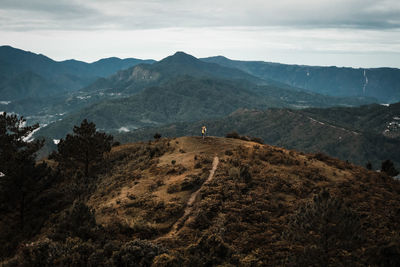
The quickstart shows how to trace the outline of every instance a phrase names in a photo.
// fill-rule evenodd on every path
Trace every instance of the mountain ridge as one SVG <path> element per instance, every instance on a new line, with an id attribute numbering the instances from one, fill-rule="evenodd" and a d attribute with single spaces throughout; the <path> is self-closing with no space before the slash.
<path id="1" fill-rule="evenodd" d="M 373 97 L 384 103 L 392 103 L 400 101 L 400 69 L 394 68 L 356 68 L 331 66 L 327 67 L 319 66 L 293 65 L 270 62 L 258 61 L 248 61 L 232 60 L 222 56 L 218 56 L 200 59 L 206 62 L 212 62 L 226 66 L 238 68 L 248 73 L 263 79 L 270 79 L 287 84 L 291 86 L 301 88 L 315 92 L 335 96 L 368 96 Z"/>
<path id="2" fill-rule="evenodd" d="M 142 60 L 129 58 L 127 59 L 120 59 L 114 58 L 101 60 L 91 63 L 74 60 L 56 61 L 46 56 L 26 51 L 8 46 L 0 46 L 0 69 L 3 73 L 2 81 L 0 81 L 0 93 L 9 97 L 1 100 L 13 101 L 23 99 L 26 95 L 13 91 L 13 88 L 5 87 L 5 84 L 9 83 L 18 74 L 29 71 L 34 73 L 47 81 L 39 88 L 30 88 L 28 83 L 24 91 L 29 92 L 27 97 L 43 97 L 51 94 L 55 95 L 67 92 L 75 91 L 92 82 L 99 77 L 103 76 L 107 76 L 123 68 L 127 68 L 140 63 L 145 62 L 152 63 L 152 60 Z M 45 86 L 52 83 L 55 86 Z"/>
<path id="3" fill-rule="evenodd" d="M 85 92 L 104 90 L 112 90 L 127 94 L 137 93 L 144 88 L 150 86 L 156 86 L 161 84 L 176 77 L 188 75 L 199 78 L 209 77 L 212 78 L 220 78 L 236 80 L 245 80 L 259 84 L 266 83 L 262 80 L 235 68 L 229 68 L 213 63 L 204 62 L 191 55 L 181 52 L 176 53 L 152 64 L 139 64 L 128 69 L 120 71 L 113 75 L 107 78 L 103 78 L 96 81 L 87 87 L 81 90 Z"/>

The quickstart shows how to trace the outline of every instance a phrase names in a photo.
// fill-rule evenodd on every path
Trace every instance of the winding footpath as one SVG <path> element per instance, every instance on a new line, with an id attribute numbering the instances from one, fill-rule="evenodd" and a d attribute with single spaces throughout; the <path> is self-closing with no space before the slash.
<path id="1" fill-rule="evenodd" d="M 214 177 L 214 175 L 219 163 L 219 159 L 216 155 L 213 160 L 212 167 L 210 171 L 209 177 L 207 179 L 201 186 L 197 191 L 193 192 L 186 204 L 186 208 L 185 208 L 183 216 L 175 222 L 175 224 L 171 227 L 171 231 L 167 234 L 167 236 L 171 236 L 176 234 L 178 231 L 178 227 L 181 226 L 186 222 L 193 210 L 193 205 L 200 191 L 203 187 L 205 185 L 211 182 Z"/>

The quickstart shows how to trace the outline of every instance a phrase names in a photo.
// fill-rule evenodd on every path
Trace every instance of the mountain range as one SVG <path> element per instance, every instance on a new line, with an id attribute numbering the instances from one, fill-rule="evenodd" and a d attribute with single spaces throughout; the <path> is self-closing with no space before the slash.
<path id="1" fill-rule="evenodd" d="M 334 96 L 366 96 L 376 98 L 382 103 L 394 103 L 400 101 L 400 70 L 393 68 L 363 68 L 331 67 L 296 65 L 290 65 L 277 63 L 257 61 L 247 61 L 231 60 L 221 56 L 200 59 L 206 62 L 212 62 L 225 66 L 242 70 L 261 79 L 268 79 L 277 81 L 295 87 L 301 88 L 322 94 Z"/>
<path id="2" fill-rule="evenodd" d="M 240 108 L 254 108 L 262 110 L 274 107 L 287 107 L 294 108 L 340 106 L 354 106 L 367 103 L 373 103 L 373 99 L 363 97 L 345 98 L 326 96 L 287 86 L 280 87 L 278 83 L 270 83 L 254 77 L 241 71 L 220 66 L 213 63 L 206 63 L 182 52 L 173 55 L 153 64 L 140 64 L 129 69 L 120 71 L 116 74 L 109 77 L 100 79 L 92 85 L 81 90 L 89 100 L 94 99 L 100 94 L 118 94 L 122 96 L 117 99 L 106 99 L 79 110 L 48 126 L 38 133 L 45 136 L 52 136 L 58 139 L 65 135 L 67 131 L 84 119 L 87 118 L 95 122 L 99 128 L 108 132 L 127 131 L 147 126 L 158 126 L 166 123 L 215 118 L 225 116 Z"/>
<path id="3" fill-rule="evenodd" d="M 73 60 L 69 60 L 57 62 L 43 55 L 25 51 L 8 46 L 0 46 L 0 87 L 1 101 L 14 101 L 26 98 L 32 98 L 45 97 L 53 95 L 58 95 L 62 93 L 75 91 L 90 84 L 99 78 L 108 76 L 118 71 L 135 65 L 141 63 L 152 63 L 154 60 L 142 60 L 131 58 L 127 59 L 111 58 L 103 59 L 89 64 L 81 61 Z"/>
<path id="4" fill-rule="evenodd" d="M 234 68 L 225 67 L 214 63 L 209 63 L 201 61 L 194 57 L 183 52 L 178 52 L 173 55 L 153 64 L 143 64 L 121 71 L 110 77 L 98 80 L 94 83 L 81 90 L 87 92 L 103 90 L 108 90 L 115 92 L 129 94 L 135 93 L 146 87 L 163 84 L 165 82 L 170 81 L 177 77 L 184 76 L 216 78 L 236 80 L 244 80 L 258 84 L 267 83 L 261 79 Z"/>

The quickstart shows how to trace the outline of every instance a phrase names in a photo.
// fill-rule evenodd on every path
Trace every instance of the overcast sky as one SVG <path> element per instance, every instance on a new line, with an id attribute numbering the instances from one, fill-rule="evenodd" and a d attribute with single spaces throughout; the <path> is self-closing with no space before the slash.
<path id="1" fill-rule="evenodd" d="M 46 55 L 56 60 L 75 59 L 91 62 L 109 56 L 161 59 L 177 51 L 184 51 L 198 57 L 221 55 L 234 59 L 271 61 L 286 63 L 314 65 L 330 65 L 360 67 L 400 67 L 400 0 L 394 0 L 199 0 L 195 1 L 181 0 L 150 0 L 144 1 L 126 0 L 0 0 L 0 45 L 8 45 Z"/>

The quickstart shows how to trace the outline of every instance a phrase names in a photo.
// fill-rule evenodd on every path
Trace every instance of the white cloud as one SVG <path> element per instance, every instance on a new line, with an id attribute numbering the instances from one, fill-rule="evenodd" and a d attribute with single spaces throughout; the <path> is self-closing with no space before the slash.
<path id="1" fill-rule="evenodd" d="M 217 27 L 252 26 L 262 27 L 271 26 L 283 26 L 321 28 L 331 27 L 362 28 L 400 28 L 400 2 L 396 0 L 283 0 L 276 1 L 268 0 L 206 0 L 200 1 L 178 0 L 151 0 L 145 1 L 107 0 L 89 1 L 77 0 L 73 1 L 61 0 L 56 1 L 40 0 L 0 0 L 1 28 L 11 30 L 24 30 L 41 29 L 84 30 L 97 29 L 132 30 L 156 28 L 183 27 Z"/>
<path id="2" fill-rule="evenodd" d="M 91 61 L 110 56 L 148 58 L 160 59 L 178 50 L 182 50 L 200 57 L 220 54 L 233 58 L 266 60 L 300 64 L 362 66 L 400 66 L 399 54 L 400 48 L 400 0 L 247 0 L 204 0 L 200 1 L 178 0 L 149 0 L 145 1 L 129 0 L 99 0 L 95 1 L 69 0 L 50 1 L 46 0 L 0 0 L 0 27 L 1 43 L 44 54 L 59 60 L 70 58 Z"/>

